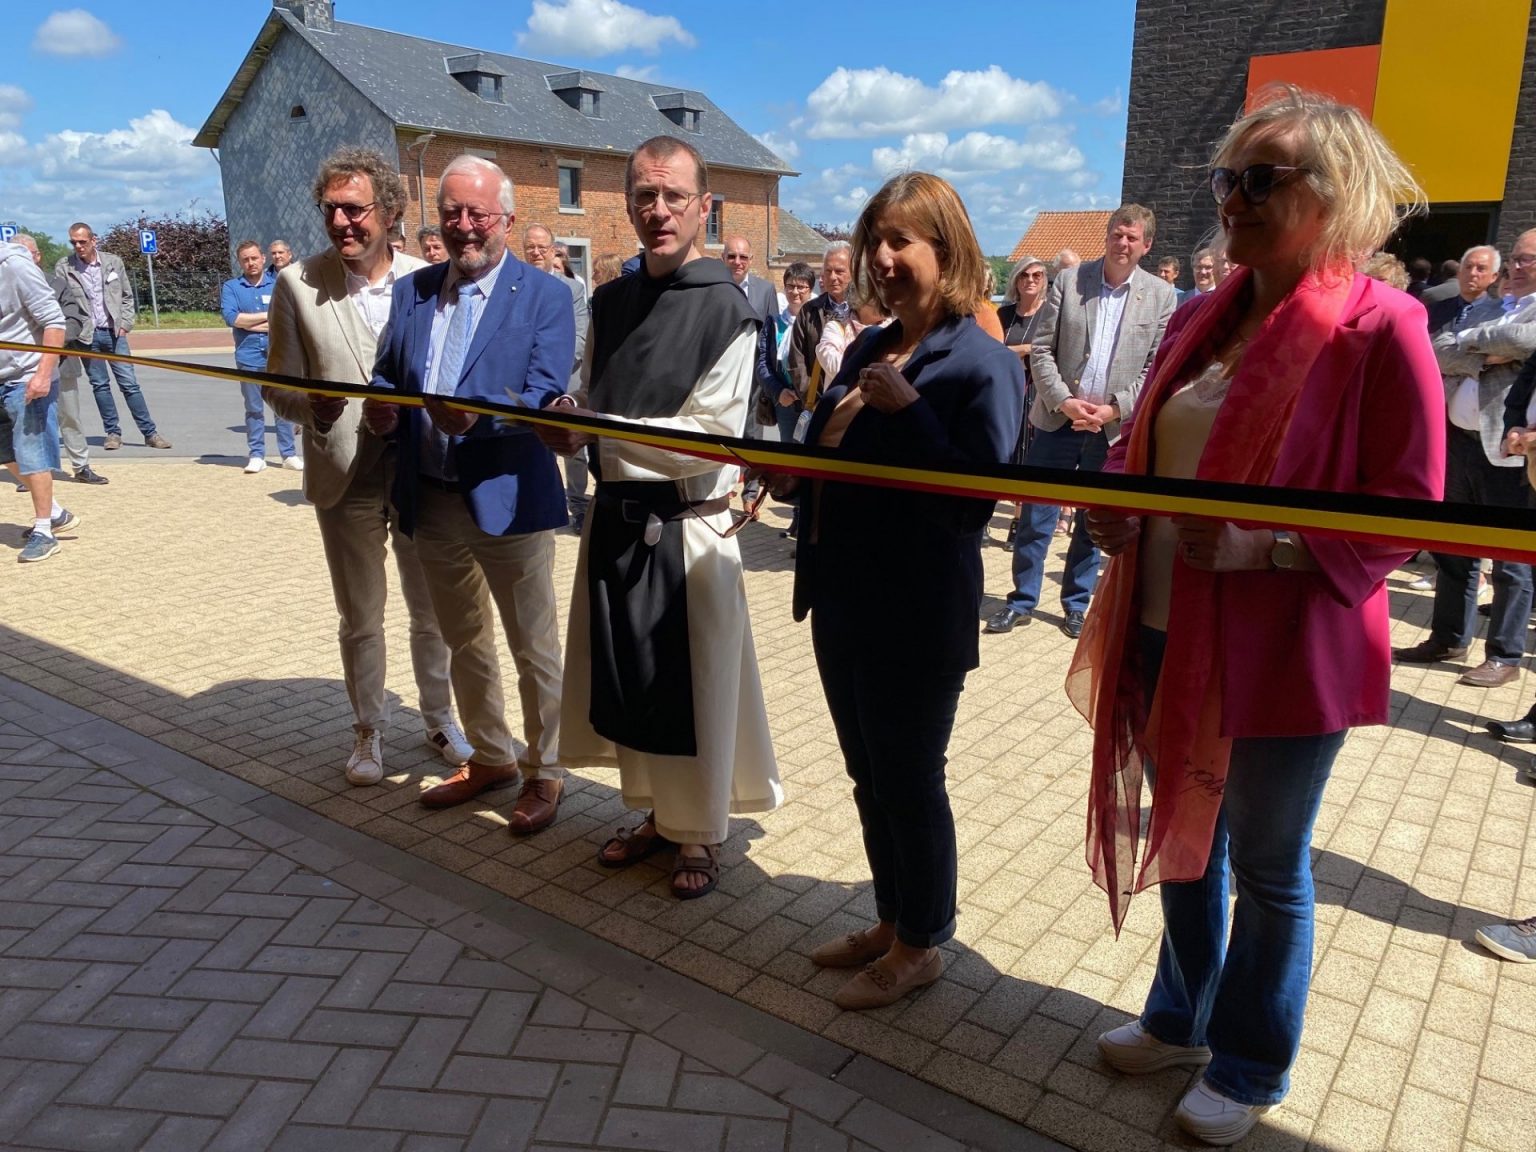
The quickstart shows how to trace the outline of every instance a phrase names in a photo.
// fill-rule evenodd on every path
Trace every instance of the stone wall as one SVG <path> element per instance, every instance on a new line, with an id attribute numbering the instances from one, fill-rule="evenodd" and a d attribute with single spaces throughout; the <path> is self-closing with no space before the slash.
<path id="1" fill-rule="evenodd" d="M 287 240 L 298 259 L 321 251 L 329 242 L 314 202 L 312 184 L 321 161 L 339 146 L 358 145 L 376 148 L 388 158 L 395 154 L 394 131 L 389 121 L 299 37 L 286 31 L 278 39 L 268 60 L 256 75 L 244 99 L 231 116 L 218 150 L 232 247 L 248 237 L 265 245 L 279 237 Z M 304 108 L 302 120 L 290 116 L 296 105 Z"/>
<path id="2" fill-rule="evenodd" d="M 1507 255 L 1520 232 L 1536 227 L 1536 118 L 1536 51 L 1536 19 L 1533 19 L 1527 41 L 1524 70 L 1519 93 L 1515 122 L 1516 128 L 1512 144 L 1505 186 L 1505 198 L 1499 214 L 1497 240 L 1500 250 Z"/>
<path id="3" fill-rule="evenodd" d="M 1246 91 L 1249 59 L 1256 55 L 1360 46 L 1380 43 L 1386 0 L 1253 0 L 1248 4 L 1220 5 L 1203 0 L 1138 0 L 1128 111 L 1122 199 L 1150 206 L 1158 217 L 1157 239 L 1145 265 L 1152 268 L 1160 254 L 1179 256 L 1187 284 L 1191 250 L 1216 226 L 1216 210 L 1205 181 L 1213 147 L 1241 110 Z"/>

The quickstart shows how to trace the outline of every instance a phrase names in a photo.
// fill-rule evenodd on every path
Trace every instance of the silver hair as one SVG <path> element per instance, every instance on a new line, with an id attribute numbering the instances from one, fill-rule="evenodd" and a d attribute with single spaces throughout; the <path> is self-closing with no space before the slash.
<path id="1" fill-rule="evenodd" d="M 440 174 L 438 199 L 441 206 L 443 184 L 452 176 L 462 174 L 491 175 L 499 180 L 498 201 L 503 212 L 510 214 L 515 213 L 515 194 L 513 182 L 497 164 L 481 157 L 466 153 L 454 158 Z"/>
<path id="2" fill-rule="evenodd" d="M 1476 252 L 1490 252 L 1492 257 L 1492 272 L 1496 275 L 1501 271 L 1502 263 L 1502 257 L 1497 247 L 1490 245 L 1476 245 L 1466 250 L 1460 259 L 1463 263 Z"/>
<path id="3" fill-rule="evenodd" d="M 1027 255 L 1014 264 L 1009 274 L 1008 281 L 1005 287 L 1005 303 L 1018 303 L 1017 280 L 1022 273 L 1032 266 L 1039 265 L 1049 274 L 1050 270 L 1048 263 L 1042 259 L 1031 255 Z"/>
<path id="4" fill-rule="evenodd" d="M 833 240 L 828 243 L 823 253 L 823 261 L 828 254 L 840 251 L 845 251 L 849 253 L 851 260 L 852 249 L 852 245 L 849 241 L 843 240 Z"/>

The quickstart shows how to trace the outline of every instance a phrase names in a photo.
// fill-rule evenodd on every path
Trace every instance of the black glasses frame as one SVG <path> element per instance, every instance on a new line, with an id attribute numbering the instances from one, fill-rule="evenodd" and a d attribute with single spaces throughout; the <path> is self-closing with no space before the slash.
<path id="1" fill-rule="evenodd" d="M 1213 197 L 1218 204 L 1224 203 L 1234 190 L 1240 191 L 1243 198 L 1249 205 L 1256 206 L 1265 203 L 1276 188 L 1298 174 L 1311 173 L 1306 167 L 1260 163 L 1251 165 L 1240 172 L 1228 167 L 1217 167 L 1210 170 L 1209 185 Z"/>
<path id="2" fill-rule="evenodd" d="M 378 205 L 376 201 L 361 205 L 347 204 L 338 204 L 322 200 L 316 202 L 316 206 L 327 221 L 331 220 L 337 210 L 341 211 L 346 220 L 350 223 L 355 223 L 364 218 Z"/>

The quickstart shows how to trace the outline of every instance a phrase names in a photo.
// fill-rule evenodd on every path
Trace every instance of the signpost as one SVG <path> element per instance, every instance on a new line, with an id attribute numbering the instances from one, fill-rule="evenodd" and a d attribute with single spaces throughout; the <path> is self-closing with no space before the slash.
<path id="1" fill-rule="evenodd" d="M 11 242 L 19 230 L 17 225 L 13 223 L 0 224 L 0 242 Z"/>
<path id="2" fill-rule="evenodd" d="M 147 228 L 141 228 L 139 233 L 141 252 L 146 258 L 148 276 L 155 326 L 159 327 L 158 305 L 154 275 L 153 257 L 157 252 L 157 236 L 155 230 Z"/>

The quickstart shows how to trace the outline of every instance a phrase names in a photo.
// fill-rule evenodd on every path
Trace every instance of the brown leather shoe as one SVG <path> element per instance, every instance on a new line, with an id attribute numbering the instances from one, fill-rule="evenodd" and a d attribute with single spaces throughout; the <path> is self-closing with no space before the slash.
<path id="1" fill-rule="evenodd" d="M 420 799 L 422 806 L 430 808 L 446 808 L 465 802 L 490 789 L 504 787 L 517 782 L 521 775 L 516 762 L 497 766 L 481 764 L 471 760 L 442 782 L 422 793 Z"/>
<path id="2" fill-rule="evenodd" d="M 556 819 L 560 799 L 563 792 L 563 781 L 557 778 L 542 778 L 525 779 L 513 811 L 508 819 L 511 833 L 522 835 L 538 832 L 551 825 Z"/>
<path id="3" fill-rule="evenodd" d="M 1520 677 L 1519 665 L 1502 663 L 1490 659 L 1478 666 L 1468 671 L 1459 678 L 1458 683 L 1483 688 L 1494 688 L 1506 685 L 1515 681 Z"/>
<path id="4" fill-rule="evenodd" d="M 1468 653 L 1468 647 L 1450 647 L 1430 638 L 1409 648 L 1393 648 L 1392 657 L 1395 662 L 1424 664 L 1465 659 Z"/>
<path id="5" fill-rule="evenodd" d="M 888 1006 L 899 1000 L 909 992 L 937 981 L 943 972 L 942 954 L 936 949 L 931 959 L 907 979 L 903 981 L 894 980 L 879 962 L 870 963 L 834 995 L 834 1004 L 846 1010 L 864 1010 Z"/>

